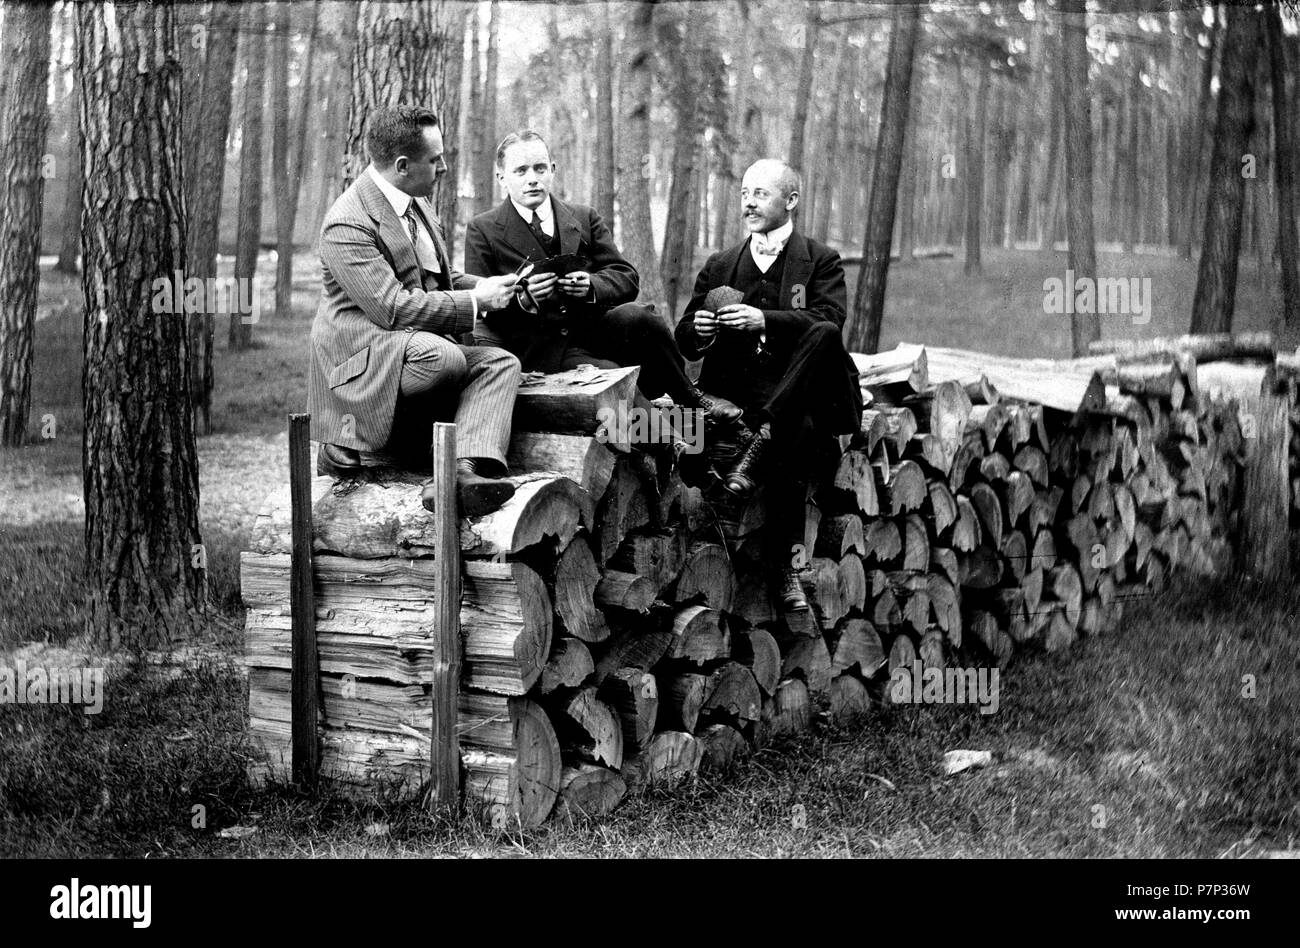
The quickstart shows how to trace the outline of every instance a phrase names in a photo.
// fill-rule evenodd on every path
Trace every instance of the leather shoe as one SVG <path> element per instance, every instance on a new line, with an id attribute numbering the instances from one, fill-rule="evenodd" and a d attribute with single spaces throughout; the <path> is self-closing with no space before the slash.
<path id="1" fill-rule="evenodd" d="M 359 451 L 331 443 L 321 443 L 318 450 L 316 470 L 316 474 L 342 478 L 358 476 L 364 469 Z"/>
<path id="2" fill-rule="evenodd" d="M 693 393 L 696 401 L 696 406 L 704 412 L 704 419 L 707 424 L 733 424 L 739 421 L 745 412 L 742 408 L 729 400 L 708 394 L 696 388 Z"/>
<path id="3" fill-rule="evenodd" d="M 810 608 L 799 579 L 799 572 L 794 569 L 785 569 L 782 574 L 780 588 L 778 595 L 782 609 L 787 612 L 800 611 L 805 611 Z"/>
<path id="4" fill-rule="evenodd" d="M 725 489 L 739 499 L 746 499 L 755 489 L 757 470 L 771 439 L 763 437 L 761 433 L 755 433 L 750 438 L 736 459 L 724 482 Z"/>
<path id="5" fill-rule="evenodd" d="M 515 485 L 509 481 L 483 476 L 463 466 L 458 467 L 456 477 L 457 499 L 460 517 L 474 517 L 484 515 L 501 507 L 515 492 Z M 432 478 L 422 486 L 421 502 L 428 511 L 435 512 L 437 497 Z"/>

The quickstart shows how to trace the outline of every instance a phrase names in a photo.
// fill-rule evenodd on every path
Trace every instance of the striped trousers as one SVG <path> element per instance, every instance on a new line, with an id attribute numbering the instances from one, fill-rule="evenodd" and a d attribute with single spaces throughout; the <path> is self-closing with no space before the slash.
<path id="1" fill-rule="evenodd" d="M 431 420 L 446 418 L 454 407 L 454 420 L 457 426 L 456 449 L 457 458 L 488 458 L 504 465 L 510 436 L 512 415 L 521 375 L 519 359 L 503 349 L 483 346 L 462 346 L 434 333 L 418 331 L 409 334 L 400 377 L 399 421 L 395 424 L 390 446 L 399 453 L 413 445 L 400 443 L 414 437 L 427 446 Z"/>

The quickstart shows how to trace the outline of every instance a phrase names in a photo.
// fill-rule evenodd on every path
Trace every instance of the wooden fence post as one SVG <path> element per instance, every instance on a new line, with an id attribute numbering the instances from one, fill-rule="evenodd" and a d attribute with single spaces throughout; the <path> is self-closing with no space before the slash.
<path id="1" fill-rule="evenodd" d="M 461 666 L 460 626 L 460 564 L 455 473 L 456 455 L 456 425 L 437 421 L 433 427 L 432 449 L 433 461 L 433 480 L 436 493 L 435 530 L 435 575 L 434 594 L 437 622 L 432 687 L 431 777 L 430 809 L 453 809 L 458 804 L 460 756 L 456 729 L 458 713 L 458 690 Z"/>
<path id="2" fill-rule="evenodd" d="M 294 413 L 289 416 L 291 519 L 291 564 L 290 597 L 292 634 L 291 697 L 292 779 L 297 786 L 314 791 L 319 770 L 320 750 L 318 730 L 320 685 L 314 609 L 310 448 L 310 414 Z"/>

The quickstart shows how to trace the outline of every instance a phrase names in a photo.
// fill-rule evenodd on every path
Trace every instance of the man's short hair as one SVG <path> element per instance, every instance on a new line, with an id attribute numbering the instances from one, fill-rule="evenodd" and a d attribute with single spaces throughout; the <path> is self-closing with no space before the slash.
<path id="1" fill-rule="evenodd" d="M 530 129 L 523 129 L 507 135 L 497 147 L 495 163 L 498 170 L 504 170 L 504 157 L 507 149 L 516 143 L 534 141 L 541 142 L 547 149 L 549 158 L 549 146 L 540 134 Z"/>
<path id="2" fill-rule="evenodd" d="M 802 194 L 802 178 L 798 171 L 784 160 L 771 158 L 762 158 L 754 162 L 750 167 L 751 169 L 761 166 L 777 166 L 778 173 L 777 180 L 777 186 L 781 189 L 783 197 L 787 198 L 796 191 Z"/>
<path id="3" fill-rule="evenodd" d="M 424 152 L 424 128 L 439 126 L 437 114 L 426 108 L 414 106 L 399 105 L 380 108 L 370 113 L 367 124 L 366 147 L 370 160 L 377 168 L 385 169 L 391 167 L 397 158 L 404 155 L 411 158 Z"/>

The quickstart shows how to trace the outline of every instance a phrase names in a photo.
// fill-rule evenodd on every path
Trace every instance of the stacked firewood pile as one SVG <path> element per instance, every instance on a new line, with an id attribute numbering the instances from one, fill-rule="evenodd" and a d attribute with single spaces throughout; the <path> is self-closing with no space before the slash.
<path id="1" fill-rule="evenodd" d="M 1213 572 L 1226 567 L 1242 488 L 1243 435 L 1236 406 L 1201 393 L 1194 359 L 1175 353 L 1133 362 L 1113 356 L 1045 364 L 914 345 L 873 356 L 854 356 L 871 399 L 857 434 L 842 438 L 825 478 L 808 492 L 805 537 L 789 551 L 789 564 L 800 567 L 812 610 L 782 613 L 770 599 L 762 497 L 736 506 L 718 486 L 686 487 L 664 451 L 626 421 L 637 370 L 581 370 L 535 380 L 520 390 L 510 462 L 521 474 L 516 496 L 498 512 L 462 524 L 462 664 L 459 733 L 467 808 L 497 823 L 536 825 L 557 809 L 601 815 L 617 805 L 629 789 L 720 768 L 776 736 L 806 730 L 818 716 L 844 721 L 890 698 L 889 673 L 919 660 L 926 666 L 1004 664 L 1020 649 L 1064 650 L 1079 637 L 1114 629 L 1126 601 L 1160 586 L 1173 569 Z M 432 521 L 420 505 L 417 476 L 395 474 L 348 483 L 318 477 L 313 486 L 317 626 L 323 695 L 322 744 L 325 773 L 356 786 L 414 792 L 428 777 L 432 622 Z M 242 564 L 252 734 L 266 752 L 263 767 L 279 777 L 288 772 L 290 737 L 289 500 L 283 488 L 269 498 Z"/>

